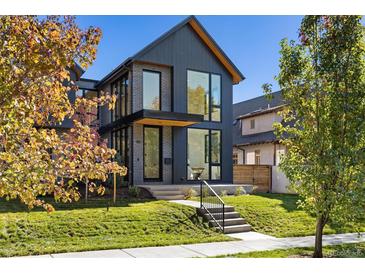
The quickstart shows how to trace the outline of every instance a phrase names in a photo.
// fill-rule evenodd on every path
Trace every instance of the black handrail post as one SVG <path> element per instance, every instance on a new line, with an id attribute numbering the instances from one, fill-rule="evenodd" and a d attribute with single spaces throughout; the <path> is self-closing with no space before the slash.
<path id="1" fill-rule="evenodd" d="M 222 217 L 223 221 L 223 233 L 225 233 L 225 204 L 223 204 L 223 219 Z"/>
<path id="2" fill-rule="evenodd" d="M 201 209 L 203 206 L 202 206 L 203 192 L 202 193 L 203 183 L 201 179 L 200 182 L 200 205 Z"/>

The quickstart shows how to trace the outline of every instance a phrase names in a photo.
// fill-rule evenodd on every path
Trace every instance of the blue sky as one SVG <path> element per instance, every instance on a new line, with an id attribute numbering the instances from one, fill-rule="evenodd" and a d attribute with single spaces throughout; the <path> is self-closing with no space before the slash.
<path id="1" fill-rule="evenodd" d="M 197 18 L 244 75 L 246 79 L 238 85 L 233 86 L 233 103 L 238 102 L 262 95 L 262 83 L 272 83 L 274 91 L 279 88 L 273 78 L 278 73 L 279 47 L 280 40 L 284 38 L 297 39 L 301 16 L 197 16 Z M 185 18 L 187 16 L 78 16 L 77 21 L 81 27 L 96 26 L 102 28 L 103 36 L 98 48 L 97 59 L 93 64 L 82 77 L 96 79 L 100 79 L 121 63 L 125 59 L 138 51 Z"/>

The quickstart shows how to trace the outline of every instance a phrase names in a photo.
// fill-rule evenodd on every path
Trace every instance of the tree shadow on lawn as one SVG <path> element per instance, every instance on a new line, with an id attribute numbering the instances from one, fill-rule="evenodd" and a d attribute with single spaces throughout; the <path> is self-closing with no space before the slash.
<path id="1" fill-rule="evenodd" d="M 297 202 L 299 199 L 300 198 L 299 195 L 295 194 L 283 194 L 263 193 L 255 193 L 254 195 L 270 199 L 279 200 L 281 201 L 280 206 L 284 208 L 286 211 L 291 212 L 299 210 L 302 210 L 298 208 Z"/>
<path id="2" fill-rule="evenodd" d="M 280 206 L 284 208 L 287 212 L 292 213 L 302 211 L 304 212 L 304 210 L 298 207 L 297 201 L 300 199 L 300 196 L 296 194 L 284 194 L 262 193 L 256 193 L 254 195 L 269 199 L 280 200 Z M 334 231 L 337 233 L 358 232 L 353 224 L 349 224 L 345 225 L 341 224 L 331 221 L 330 220 L 327 224 L 328 228 Z M 363 220 L 360 225 L 360 231 L 365 231 L 365 220 Z M 307 212 L 308 216 L 309 216 L 313 218 L 313 225 L 315 225 L 316 216 L 315 218 L 315 216 L 308 213 Z"/>
<path id="3" fill-rule="evenodd" d="M 114 205 L 111 198 L 100 197 L 98 198 L 92 198 L 85 202 L 85 200 L 81 199 L 79 201 L 70 203 L 55 202 L 52 198 L 47 197 L 43 199 L 48 203 L 52 204 L 56 211 L 65 210 L 89 209 L 93 209 L 102 208 L 107 209 L 115 207 L 130 207 L 139 204 L 149 202 L 158 202 L 154 199 L 143 199 L 133 198 L 135 199 L 127 198 L 119 198 Z M 18 200 L 11 200 L 7 201 L 4 199 L 0 199 L 0 213 L 8 213 L 31 212 L 46 212 L 42 207 L 36 207 L 30 210 L 29 210 L 27 206 Z"/>

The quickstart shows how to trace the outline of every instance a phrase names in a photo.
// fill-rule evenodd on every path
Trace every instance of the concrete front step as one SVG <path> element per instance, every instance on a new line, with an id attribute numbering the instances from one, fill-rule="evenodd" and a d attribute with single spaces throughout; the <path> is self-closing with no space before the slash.
<path id="1" fill-rule="evenodd" d="M 160 195 L 162 196 L 156 195 L 157 196 L 153 195 L 156 199 L 161 200 L 181 200 L 185 198 L 185 196 L 183 195 L 166 195 L 164 196 Z"/>
<path id="2" fill-rule="evenodd" d="M 154 190 L 156 191 L 152 191 L 153 196 L 172 196 L 179 195 L 183 195 L 185 194 L 181 191 L 177 190 L 174 191 L 170 190 Z"/>
<path id="3" fill-rule="evenodd" d="M 225 226 L 224 231 L 225 234 L 234 233 L 244 232 L 248 232 L 251 231 L 251 225 L 247 224 L 243 224 L 239 225 Z"/>
<path id="4" fill-rule="evenodd" d="M 226 227 L 229 226 L 237 225 L 241 225 L 246 224 L 246 223 L 245 219 L 241 218 L 233 218 L 231 219 L 225 219 L 224 222 Z M 209 223 L 210 226 L 214 226 L 215 227 L 219 225 L 213 220 L 210 220 Z M 221 225 L 223 224 L 223 220 L 217 220 L 217 222 Z"/>
<path id="5" fill-rule="evenodd" d="M 155 185 L 153 186 L 144 186 L 143 188 L 147 189 L 151 194 L 154 198 L 161 200 L 181 200 L 185 198 L 185 196 L 184 192 L 180 189 L 176 187 L 172 187 L 168 185 Z"/>
<path id="6" fill-rule="evenodd" d="M 233 233 L 247 232 L 251 231 L 251 225 L 247 224 L 245 219 L 241 217 L 239 213 L 234 211 L 234 207 L 232 206 L 225 205 L 224 220 L 224 234 Z M 221 225 L 223 224 L 223 213 L 221 208 L 208 209 L 210 213 L 209 213 L 204 209 L 199 208 L 197 211 L 198 214 L 203 217 L 204 220 L 207 221 L 210 226 L 218 230 L 218 224 L 215 222 L 217 221 Z M 214 221 L 213 218 L 214 217 L 216 221 Z"/>
<path id="7" fill-rule="evenodd" d="M 225 215 L 225 219 L 227 219 L 240 218 L 240 214 L 237 212 L 225 212 L 224 217 Z M 222 219 L 222 214 L 216 213 L 214 213 L 212 214 L 215 219 L 218 220 Z M 204 219 L 210 221 L 208 220 L 212 220 L 212 216 L 209 214 L 207 213 L 203 215 L 203 217 Z"/>

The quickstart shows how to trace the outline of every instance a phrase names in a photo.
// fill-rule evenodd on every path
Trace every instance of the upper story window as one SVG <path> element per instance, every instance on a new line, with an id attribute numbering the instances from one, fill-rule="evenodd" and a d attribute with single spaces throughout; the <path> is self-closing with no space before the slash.
<path id="1" fill-rule="evenodd" d="M 251 119 L 250 122 L 250 129 L 255 129 L 255 119 Z"/>
<path id="2" fill-rule="evenodd" d="M 188 107 L 187 112 L 193 114 L 199 114 L 204 116 L 204 120 L 210 121 L 214 121 L 221 122 L 221 76 L 216 74 L 187 70 L 187 95 L 188 101 L 187 103 Z"/>
<path id="3" fill-rule="evenodd" d="M 211 112 L 211 120 L 220 122 L 221 120 L 221 76 L 219 75 L 212 74 L 211 77 L 211 105 L 212 103 Z"/>
<path id="4" fill-rule="evenodd" d="M 160 98 L 161 92 L 161 74 L 162 73 L 153 71 L 143 70 L 143 109 L 158 110 L 162 109 L 161 108 L 161 96 Z"/>
<path id="5" fill-rule="evenodd" d="M 113 82 L 111 86 L 112 94 L 116 96 L 116 102 L 114 108 L 112 112 L 112 121 L 115 121 L 121 118 L 130 114 L 130 100 L 128 92 L 128 76 L 126 75 Z"/>

